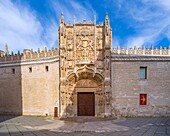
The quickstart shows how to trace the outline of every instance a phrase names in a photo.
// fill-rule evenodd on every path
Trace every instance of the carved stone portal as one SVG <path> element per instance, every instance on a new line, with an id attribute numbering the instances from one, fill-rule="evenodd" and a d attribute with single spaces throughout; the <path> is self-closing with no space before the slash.
<path id="1" fill-rule="evenodd" d="M 66 25 L 64 22 L 64 16 L 63 14 L 60 21 L 59 36 L 59 40 L 60 62 L 60 109 L 59 107 L 60 116 L 67 117 L 74 116 L 78 116 L 77 112 L 78 108 L 77 104 L 78 98 L 77 94 L 80 92 L 84 93 L 87 92 L 91 93 L 95 95 L 95 116 L 110 116 L 111 112 L 111 106 L 110 102 L 111 94 L 111 83 L 110 79 L 111 71 L 110 59 L 111 53 L 111 42 L 112 38 L 111 33 L 111 27 L 110 29 L 108 14 L 103 25 L 90 24 L 85 22 L 82 24 Z"/>

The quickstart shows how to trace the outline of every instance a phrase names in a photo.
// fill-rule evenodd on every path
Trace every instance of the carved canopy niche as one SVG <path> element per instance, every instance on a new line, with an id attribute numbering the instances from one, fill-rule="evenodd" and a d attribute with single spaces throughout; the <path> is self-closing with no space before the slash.
<path id="1" fill-rule="evenodd" d="M 101 73 L 97 73 L 92 69 L 90 68 L 85 65 L 86 66 L 84 66 L 80 68 L 75 72 L 70 73 L 67 77 L 67 81 L 70 82 L 72 82 L 74 79 L 74 82 L 77 82 L 83 79 L 88 79 L 93 80 L 95 81 L 97 85 L 101 85 L 103 83 L 104 79 L 103 75 L 99 74 Z"/>

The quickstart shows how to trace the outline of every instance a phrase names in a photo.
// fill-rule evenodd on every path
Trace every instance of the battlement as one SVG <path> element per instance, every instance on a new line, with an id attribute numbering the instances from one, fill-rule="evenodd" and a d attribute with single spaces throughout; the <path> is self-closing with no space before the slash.
<path id="1" fill-rule="evenodd" d="M 144 49 L 133 47 L 135 48 L 125 48 L 127 49 L 123 48 L 120 48 L 120 46 L 117 48 L 113 48 L 112 53 L 112 55 L 134 55 L 149 56 L 170 56 L 170 45 L 168 48 L 164 48 L 164 50 L 161 45 L 159 49 L 158 48 L 154 49 L 153 47 L 150 49 L 146 48 L 142 48 Z"/>
<path id="2" fill-rule="evenodd" d="M 19 53 L 15 54 L 13 52 L 10 54 L 5 54 L 2 50 L 0 53 L 0 62 L 12 61 L 19 60 L 30 60 L 35 59 L 46 58 L 56 56 L 60 55 L 59 54 L 59 50 L 56 48 L 52 48 L 52 50 L 47 50 L 47 48 L 44 49 L 40 51 L 39 47 L 37 52 L 32 50 L 26 49 L 24 49 L 23 53 L 17 52 Z M 147 56 L 170 56 L 170 46 L 167 48 L 163 48 L 160 46 L 159 50 L 158 48 L 154 49 L 154 48 L 149 49 L 145 48 L 144 49 L 133 47 L 135 48 L 120 48 L 120 46 L 117 48 L 113 48 L 112 51 L 112 55 L 130 55 Z"/>
<path id="3" fill-rule="evenodd" d="M 23 53 L 20 53 L 19 50 L 17 54 L 14 54 L 13 52 L 10 54 L 0 53 L 0 62 L 12 61 L 21 60 L 31 60 L 45 58 L 56 56 L 60 55 L 59 54 L 59 52 L 57 48 L 54 49 L 53 47 L 52 50 L 47 50 L 47 48 L 43 49 L 45 50 L 40 51 L 39 47 L 37 52 L 32 50 L 26 49 L 24 49 Z"/>

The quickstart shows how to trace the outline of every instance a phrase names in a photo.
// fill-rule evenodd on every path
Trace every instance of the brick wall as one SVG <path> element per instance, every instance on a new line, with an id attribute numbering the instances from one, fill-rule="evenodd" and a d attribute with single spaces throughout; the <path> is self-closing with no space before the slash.
<path id="1" fill-rule="evenodd" d="M 113 114 L 125 116 L 140 116 L 161 115 L 170 115 L 170 62 L 168 61 L 116 61 L 112 61 L 112 94 L 113 98 L 112 101 L 113 111 L 112 109 Z M 145 80 L 140 80 L 140 66 L 144 66 L 147 67 L 147 79 Z M 147 94 L 147 105 L 140 105 L 139 103 L 140 99 L 139 95 L 142 94 Z"/>

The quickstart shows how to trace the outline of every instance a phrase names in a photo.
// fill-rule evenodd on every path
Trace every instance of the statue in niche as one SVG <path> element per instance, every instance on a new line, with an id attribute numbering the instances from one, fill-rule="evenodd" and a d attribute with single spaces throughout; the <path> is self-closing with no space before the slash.
<path id="1" fill-rule="evenodd" d="M 61 59 L 61 63 L 60 66 L 61 64 L 61 69 L 64 70 L 65 66 L 65 64 L 64 59 Z"/>
<path id="2" fill-rule="evenodd" d="M 109 77 L 110 73 L 110 71 L 108 70 L 106 71 L 105 72 L 105 76 L 108 77 Z"/>
<path id="3" fill-rule="evenodd" d="M 72 68 L 72 62 L 69 62 L 68 65 L 69 68 Z"/>
<path id="4" fill-rule="evenodd" d="M 70 102 L 72 106 L 74 103 L 74 97 L 73 92 L 70 96 Z"/>
<path id="5" fill-rule="evenodd" d="M 72 34 L 72 30 L 70 28 L 68 31 L 68 34 Z"/>
<path id="6" fill-rule="evenodd" d="M 109 92 L 106 92 L 105 98 L 106 100 L 106 104 L 109 105 L 110 103 L 110 99 Z"/>
<path id="7" fill-rule="evenodd" d="M 67 55 L 69 60 L 72 60 L 73 54 L 73 52 L 72 51 L 68 51 Z"/>
<path id="8" fill-rule="evenodd" d="M 110 62 L 109 58 L 106 58 L 105 63 L 107 71 L 108 69 L 109 71 L 110 66 Z"/>
<path id="9" fill-rule="evenodd" d="M 98 39 L 98 43 L 97 46 L 98 44 L 98 49 L 102 49 L 102 38 L 100 36 L 96 39 Z"/>
<path id="10" fill-rule="evenodd" d="M 77 47 L 80 45 L 80 40 L 81 39 L 77 40 L 77 45 L 76 43 Z"/>
<path id="11" fill-rule="evenodd" d="M 109 33 L 109 28 L 107 26 L 106 30 L 106 34 L 108 37 Z"/>
<path id="12" fill-rule="evenodd" d="M 72 40 L 68 40 L 68 48 L 69 50 L 73 49 L 73 45 Z"/>
<path id="13" fill-rule="evenodd" d="M 99 40 L 98 46 L 100 50 L 101 48 L 102 50 L 102 40 Z"/>
<path id="14" fill-rule="evenodd" d="M 64 44 L 64 38 L 65 37 L 61 36 L 61 44 Z"/>
<path id="15" fill-rule="evenodd" d="M 61 100 L 61 104 L 64 105 L 65 103 L 64 94 L 62 94 L 60 100 Z"/>

